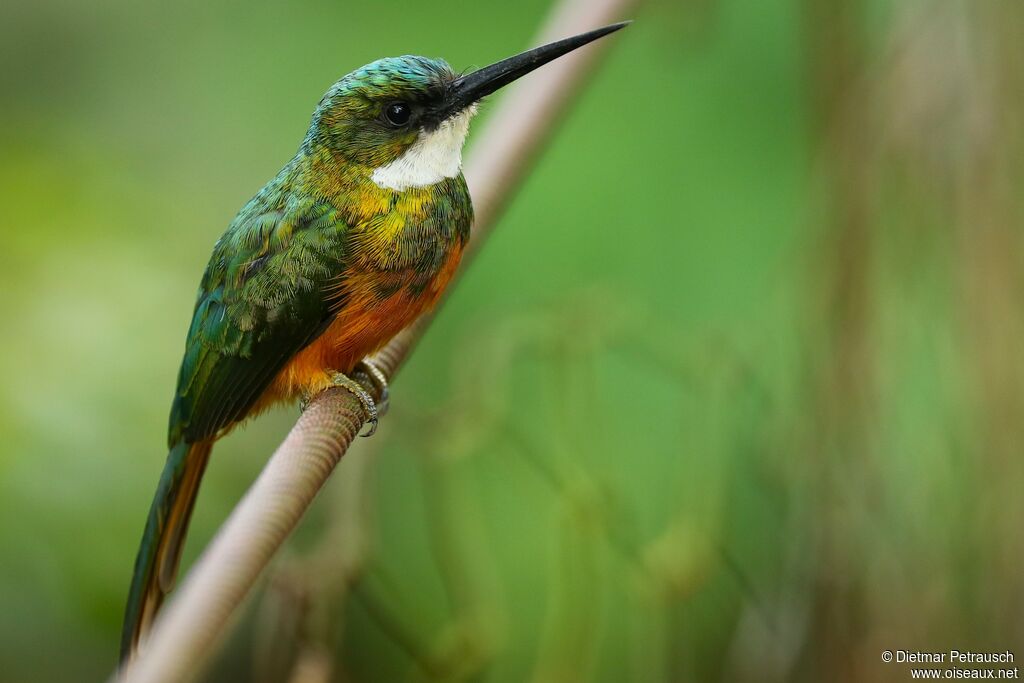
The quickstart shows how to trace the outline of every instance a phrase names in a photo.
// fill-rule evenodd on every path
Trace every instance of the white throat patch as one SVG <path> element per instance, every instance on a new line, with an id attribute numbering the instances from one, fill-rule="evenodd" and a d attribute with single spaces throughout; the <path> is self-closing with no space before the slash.
<path id="1" fill-rule="evenodd" d="M 372 180 L 380 187 L 398 191 L 429 186 L 441 181 L 458 175 L 462 165 L 462 149 L 468 132 L 470 120 L 476 112 L 475 104 L 441 123 L 435 131 L 421 133 L 417 141 L 395 160 L 374 170 Z"/>

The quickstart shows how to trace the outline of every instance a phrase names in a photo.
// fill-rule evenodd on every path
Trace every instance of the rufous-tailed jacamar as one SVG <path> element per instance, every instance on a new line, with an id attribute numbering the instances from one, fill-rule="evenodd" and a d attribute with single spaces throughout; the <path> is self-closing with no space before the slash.
<path id="1" fill-rule="evenodd" d="M 122 635 L 121 660 L 130 657 L 173 583 L 196 494 L 214 441 L 245 419 L 276 403 L 311 396 L 333 385 L 343 385 L 358 396 L 374 429 L 378 410 L 369 394 L 348 376 L 365 358 L 434 305 L 455 270 L 470 231 L 472 204 L 461 169 L 462 147 L 479 100 L 537 67 L 624 26 L 616 24 L 524 52 L 464 76 L 457 73 L 444 61 L 415 56 L 382 59 L 355 70 L 334 84 L 319 102 L 298 153 L 241 210 L 215 246 L 200 286 L 170 414 L 169 452 L 148 517 L 134 570 Z M 364 366 L 374 382 L 383 383 L 383 376 L 372 365 Z"/>

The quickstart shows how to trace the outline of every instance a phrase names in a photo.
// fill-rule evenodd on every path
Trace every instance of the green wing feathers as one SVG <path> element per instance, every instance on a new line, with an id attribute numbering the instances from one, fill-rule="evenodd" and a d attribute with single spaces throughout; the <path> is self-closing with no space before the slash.
<path id="1" fill-rule="evenodd" d="M 300 199 L 290 192 L 286 171 L 245 206 L 216 245 L 202 281 L 188 335 L 170 418 L 168 456 L 148 518 L 136 562 L 126 611 L 121 650 L 122 661 L 130 657 L 174 581 L 193 506 L 214 438 L 243 417 L 292 356 L 313 340 L 330 324 L 334 302 L 323 293 L 343 267 L 347 229 L 333 205 L 311 199 Z"/>
<path id="2" fill-rule="evenodd" d="M 181 442 L 170 450 L 148 517 L 136 561 L 126 610 L 121 643 L 121 660 L 126 661 L 137 647 L 142 633 L 148 629 L 165 596 L 171 588 L 179 563 L 188 525 L 197 495 L 201 478 L 209 458 L 212 442 L 206 441 L 191 445 Z"/>
<path id="3" fill-rule="evenodd" d="M 242 418 L 292 356 L 316 338 L 328 326 L 337 303 L 323 293 L 342 268 L 347 228 L 331 204 L 280 200 L 267 207 L 260 201 L 257 207 L 247 206 L 216 246 L 202 282 L 188 336 L 171 415 L 169 438 L 171 445 L 181 439 L 194 442 L 211 437 Z"/>

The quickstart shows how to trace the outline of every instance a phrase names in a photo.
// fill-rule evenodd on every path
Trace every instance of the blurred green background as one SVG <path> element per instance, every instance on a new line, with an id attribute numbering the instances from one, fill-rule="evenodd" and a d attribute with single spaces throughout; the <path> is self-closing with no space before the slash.
<path id="1" fill-rule="evenodd" d="M 509 210 L 394 387 L 392 409 L 377 435 L 351 451 L 243 614 L 206 679 L 270 681 L 907 681 L 906 665 L 880 663 L 883 649 L 1024 651 L 1024 495 L 1024 163 L 1024 4 L 1013 0 L 651 0 L 639 6 Z M 0 677 L 5 681 L 101 681 L 111 672 L 134 552 L 165 453 L 166 417 L 196 287 L 211 247 L 236 211 L 295 151 L 322 92 L 346 71 L 381 56 L 408 53 L 443 56 L 457 68 L 483 65 L 531 45 L 549 2 L 179 2 L 41 0 L 0 5 L 0 321 Z M 218 445 L 201 493 L 184 564 L 190 565 L 296 417 L 294 408 L 264 416 Z"/>

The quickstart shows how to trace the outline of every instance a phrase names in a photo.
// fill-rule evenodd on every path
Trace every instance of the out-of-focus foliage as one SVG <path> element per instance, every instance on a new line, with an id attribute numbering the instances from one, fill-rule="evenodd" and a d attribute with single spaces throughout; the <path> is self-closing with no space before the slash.
<path id="1" fill-rule="evenodd" d="M 393 390 L 393 409 L 376 436 L 349 454 L 209 672 L 209 680 L 465 681 L 906 681 L 905 667 L 880 663 L 881 650 L 1023 649 L 1024 495 L 1024 206 L 1024 5 L 1014 0 L 650 0 L 616 41 L 606 67 L 583 96 Z M 380 56 L 410 52 L 445 57 L 458 69 L 486 63 L 527 47 L 548 3 L 134 2 L 45 0 L 0 5 L 0 320 L 0 670 L 4 681 L 101 680 L 113 667 L 121 612 L 139 534 L 162 461 L 166 414 L 195 290 L 210 247 L 239 206 L 293 154 L 321 92 L 342 73 Z M 210 537 L 296 415 L 282 409 L 219 444 L 196 511 L 186 566 Z"/>

